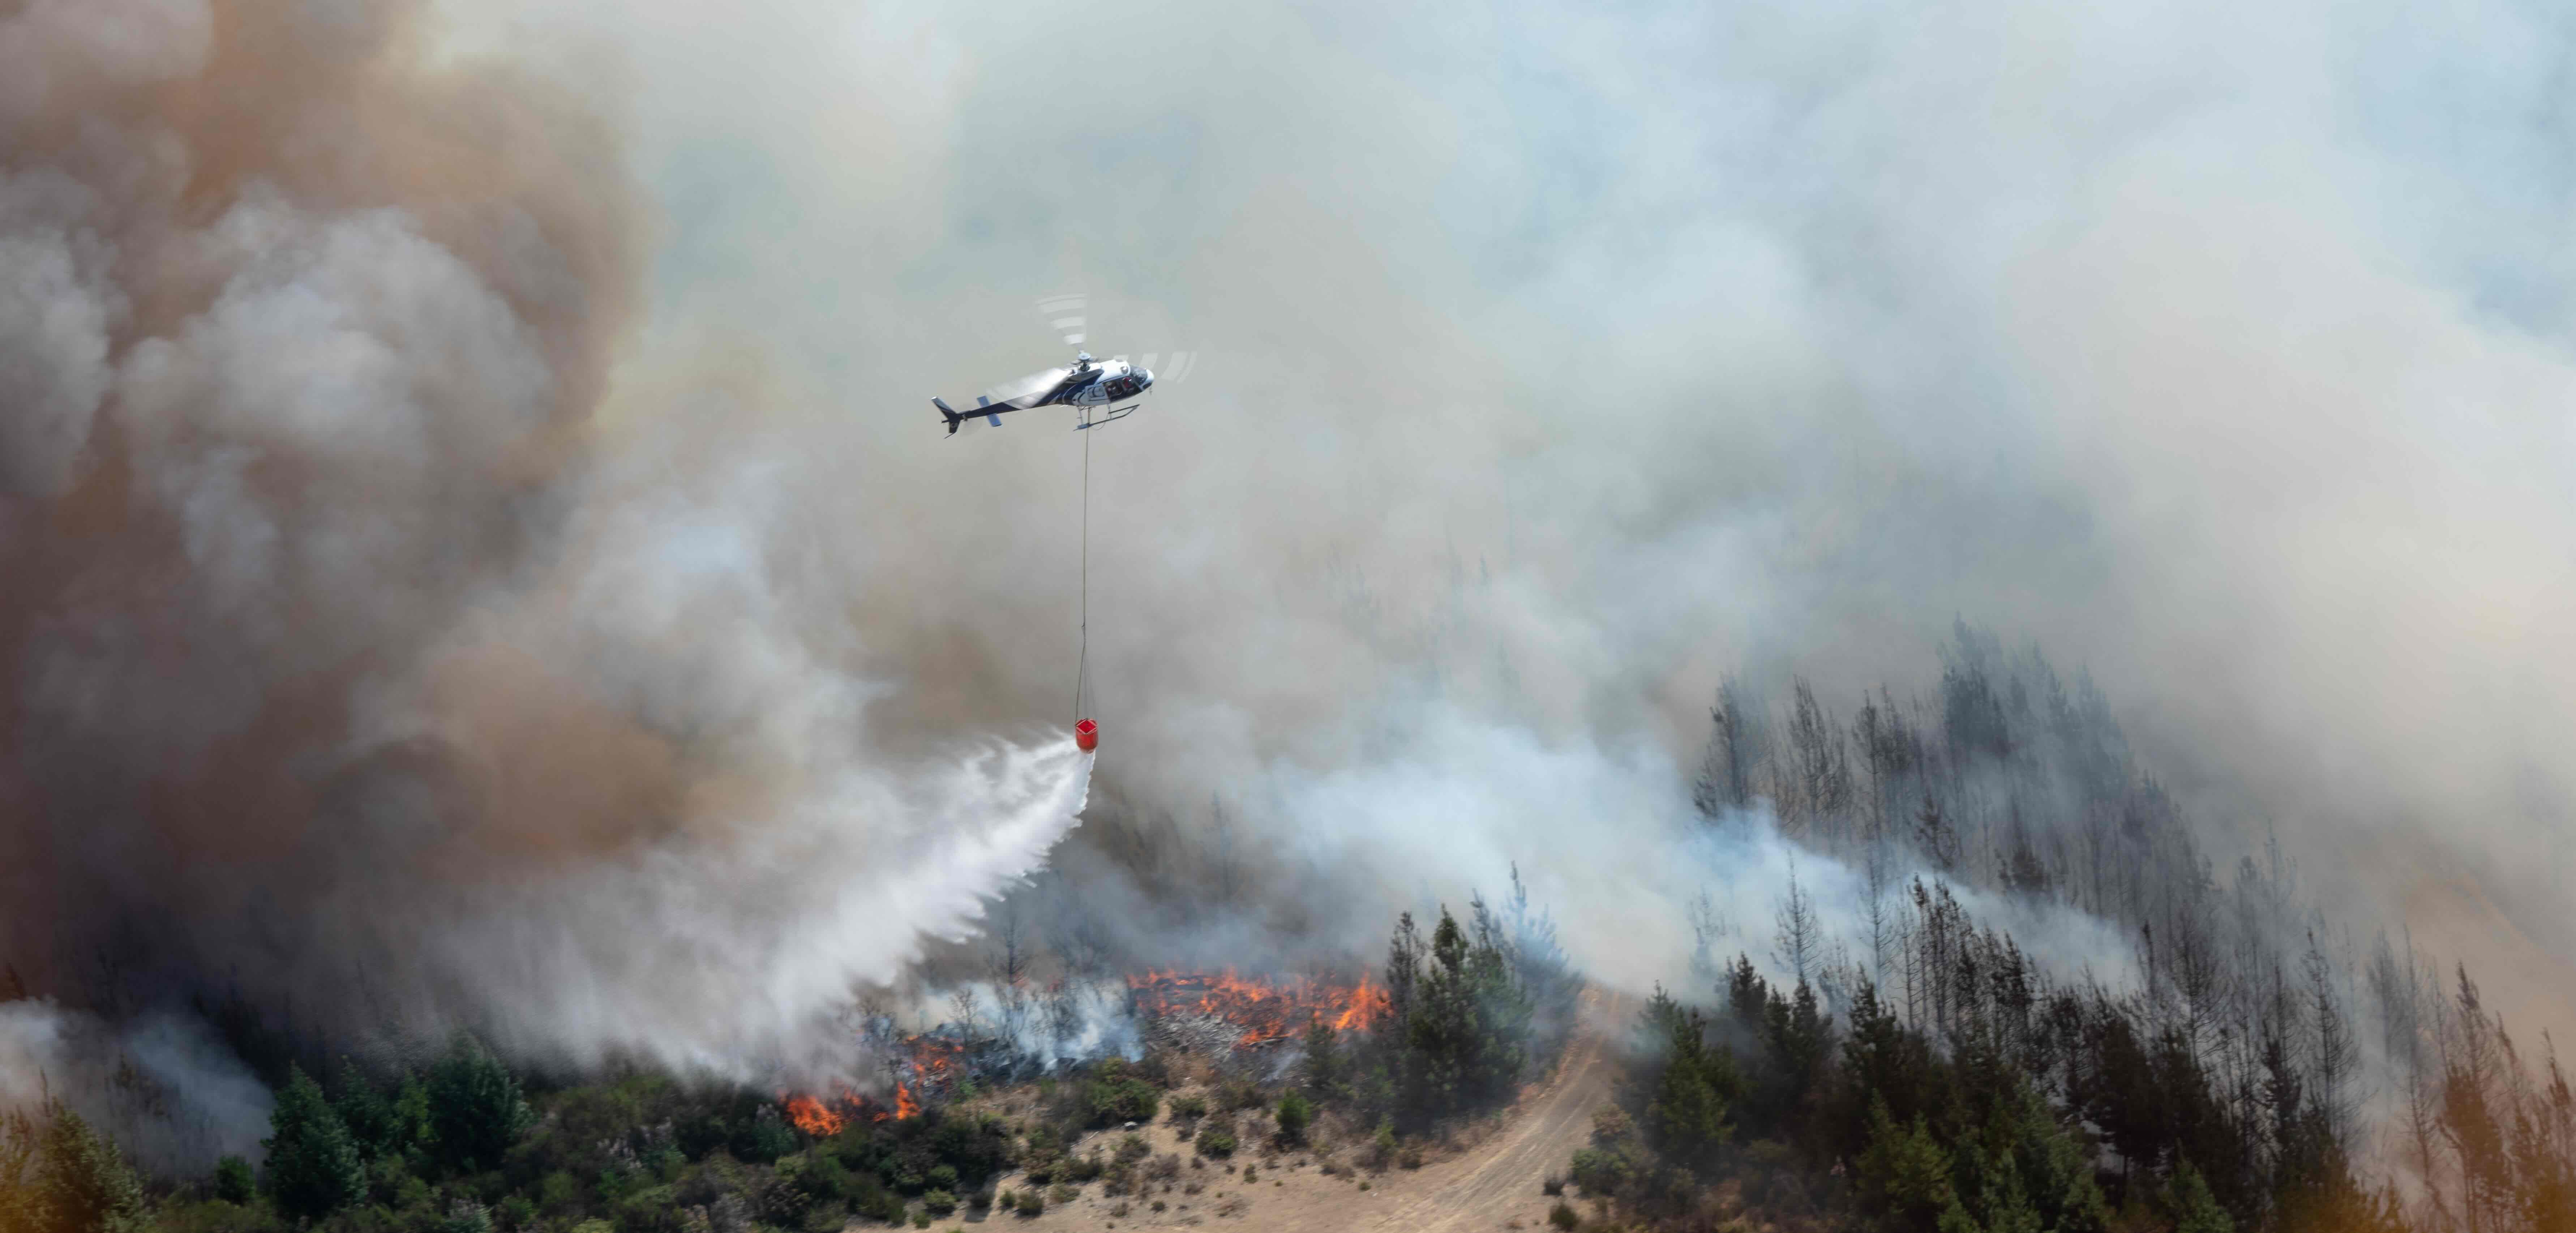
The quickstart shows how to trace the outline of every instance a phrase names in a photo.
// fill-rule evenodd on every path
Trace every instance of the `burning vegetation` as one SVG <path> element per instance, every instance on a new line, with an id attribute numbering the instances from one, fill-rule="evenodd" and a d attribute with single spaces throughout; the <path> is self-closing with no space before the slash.
<path id="1" fill-rule="evenodd" d="M 1299 975 L 1274 982 L 1242 977 L 1230 968 L 1218 973 L 1150 972 L 1127 977 L 1132 1009 L 1140 1019 L 1160 1023 L 1191 1019 L 1212 1020 L 1236 1031 L 1232 1048 L 1249 1049 L 1276 1044 L 1321 1023 L 1338 1032 L 1368 1031 L 1387 1016 L 1391 1004 L 1387 992 L 1364 977 L 1352 985 Z"/>

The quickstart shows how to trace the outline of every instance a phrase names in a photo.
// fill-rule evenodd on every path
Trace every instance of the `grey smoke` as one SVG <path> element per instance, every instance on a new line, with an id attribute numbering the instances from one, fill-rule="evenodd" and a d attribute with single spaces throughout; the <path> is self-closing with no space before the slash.
<path id="1" fill-rule="evenodd" d="M 1631 983 L 1686 963 L 1686 904 L 1716 886 L 1758 933 L 1789 851 L 1695 832 L 1681 781 L 1721 674 L 1810 675 L 1830 699 L 1916 678 L 1958 614 L 2091 668 L 2205 817 L 2271 819 L 2340 900 L 2494 963 L 2500 1005 L 2563 1015 L 2571 785 L 2550 759 L 2576 735 L 2576 663 L 2555 633 L 2571 601 L 2564 142 L 2551 10 L 2496 2 L 2436 17 L 2378 5 L 1587 8 L 848 6 L 793 0 L 740 10 L 566 0 L 534 5 L 239 5 L 257 38 L 224 45 L 204 22 L 88 26 L 70 4 L 27 6 L 0 27 L 9 134 L 0 223 L 0 386 L 11 398 L 0 536 L 8 669 L 0 811 L 22 870 L 0 943 L 71 985 L 70 957 L 139 919 L 156 978 L 204 980 L 251 954 L 298 992 L 365 985 L 415 1023 L 506 1025 L 521 1050 L 580 1059 L 628 1048 L 715 1066 L 804 1050 L 831 996 L 891 972 L 1040 860 L 1084 790 L 1061 742 L 1076 651 L 1079 439 L 1040 418 L 943 442 L 928 402 L 1061 360 L 1029 304 L 1067 286 L 1092 291 L 1094 351 L 1200 350 L 1199 371 L 1091 446 L 1091 645 L 1105 797 L 1139 813 L 1234 801 L 1246 849 L 1367 879 L 1218 942 L 1334 950 L 1372 945 L 1390 908 L 1494 889 L 1519 860 L 1589 965 Z M 248 125 L 118 90 L 191 76 L 251 92 Z M 840 887 L 890 908 L 855 939 L 834 927 Z M 506 137 L 458 151 L 437 119 L 462 111 Z M 2074 968 L 2124 952 L 2072 926 Z M 1799 864 L 1845 913 L 1844 874 Z"/>
<path id="2" fill-rule="evenodd" d="M 609 350 L 629 329 L 637 206 L 611 134 L 560 89 L 493 63 L 432 63 L 421 5 L 245 3 L 99 9 L 38 2 L 0 18 L 0 63 L 42 63 L 0 93 L 0 391 L 10 399 L 0 456 L 0 823 L 0 959 L 71 1010 L 12 1002 L 29 1040 L 127 1034 L 113 1049 L 178 1085 L 199 1045 L 151 1016 L 232 997 L 277 1025 L 365 1051 L 473 1028 L 523 1059 L 582 1067 L 625 1056 L 737 1079 L 855 1068 L 838 1023 L 859 988 L 894 981 L 927 944 L 971 931 L 986 902 L 1035 870 L 1082 811 L 1091 765 L 1066 736 L 1023 723 L 908 752 L 881 740 L 847 609 L 870 585 L 798 544 L 822 528 L 780 475 L 798 444 L 742 425 L 702 386 L 643 424 L 616 423 L 601 402 Z M 240 1151 L 259 1111 L 218 1075 L 185 1098 L 214 1127 L 195 1148 Z M 192 1154 L 154 1140 L 157 1166 Z"/>
<path id="3" fill-rule="evenodd" d="M 1121 351 L 1184 343 L 1206 354 L 1193 379 L 1093 445 L 1092 655 L 1120 793 L 1188 811 L 1274 766 L 1359 766 L 1393 680 L 1431 663 L 1466 711 L 1550 741 L 1649 742 L 1685 760 L 1721 673 L 1806 674 L 1846 713 L 1865 687 L 1916 679 L 1959 614 L 2091 668 L 2136 732 L 2146 763 L 2213 822 L 2222 861 L 2274 825 L 2331 900 L 2493 969 L 2492 992 L 2524 1022 L 2564 1021 L 2576 936 L 2554 887 L 2576 858 L 2570 784 L 2550 754 L 2576 734 L 2576 667 L 2563 644 L 2576 447 L 2569 406 L 2566 114 L 2554 74 L 2569 31 L 2548 6 L 2496 2 L 2438 16 L 2397 5 L 1777 6 L 1367 10 L 1343 6 L 882 9 L 779 3 L 708 28 L 693 7 L 565 4 L 460 31 L 582 30 L 634 75 L 613 89 L 675 228 L 657 295 L 667 334 L 748 333 L 830 468 L 850 474 L 849 518 L 906 525 L 902 544 L 852 548 L 914 601 L 875 626 L 911 657 L 891 706 L 922 726 L 1052 714 L 1071 647 L 1078 464 L 1070 434 L 1036 423 L 933 443 L 925 400 L 1053 361 L 1028 304 L 1068 285 L 1090 290 L 1094 339 Z M 1040 72 L 1076 45 L 1134 71 Z"/>

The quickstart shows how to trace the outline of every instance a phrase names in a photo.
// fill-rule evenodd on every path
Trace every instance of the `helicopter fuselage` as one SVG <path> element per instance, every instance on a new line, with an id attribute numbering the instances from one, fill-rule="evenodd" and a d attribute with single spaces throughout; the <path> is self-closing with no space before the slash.
<path id="1" fill-rule="evenodd" d="M 1150 371 L 1122 360 L 1112 359 L 1069 374 L 1039 405 L 1102 406 L 1141 394 L 1153 384 Z"/>
<path id="2" fill-rule="evenodd" d="M 1003 413 L 1059 404 L 1083 409 L 1104 408 L 1143 395 L 1155 382 L 1151 370 L 1122 359 L 1095 362 L 1086 354 L 1078 356 L 1076 365 L 1046 389 L 997 402 L 981 397 L 972 411 L 954 410 L 938 397 L 931 400 L 945 419 L 951 436 L 967 418 L 982 417 L 998 427 Z M 1083 427 L 1093 422 L 1086 414 Z"/>

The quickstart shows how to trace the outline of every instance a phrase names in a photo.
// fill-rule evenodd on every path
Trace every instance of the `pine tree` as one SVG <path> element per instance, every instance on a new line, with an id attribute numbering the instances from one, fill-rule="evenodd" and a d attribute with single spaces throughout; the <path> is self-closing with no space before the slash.
<path id="1" fill-rule="evenodd" d="M 56 1103 L 43 1137 L 37 1200 L 49 1229 L 72 1233 L 123 1233 L 140 1227 L 145 1209 L 141 1180 L 124 1161 L 114 1141 L 98 1133 L 75 1113 Z"/>
<path id="2" fill-rule="evenodd" d="M 1693 1170 L 1705 1170 L 1715 1165 L 1716 1150 L 1728 1141 L 1733 1131 L 1728 1119 L 1730 1104 L 1741 1095 L 1742 1082 L 1726 1049 L 1706 1042 L 1706 1024 L 1700 1012 L 1683 1010 L 1662 998 L 1653 1011 L 1661 1021 L 1666 1051 L 1663 1069 L 1644 1114 L 1648 1143 L 1666 1158 Z"/>
<path id="3" fill-rule="evenodd" d="M 1952 1162 L 1919 1115 L 1909 1124 L 1896 1123 L 1883 1100 L 1871 1105 L 1869 1143 L 1857 1162 L 1860 1182 L 1870 1198 L 1911 1227 L 1919 1228 L 1939 1222 L 1946 1225 L 1951 1212 L 1964 1216 L 1952 1184 Z"/>
<path id="4" fill-rule="evenodd" d="M 533 1123 L 533 1115 L 521 1096 L 520 1086 L 503 1063 L 469 1035 L 459 1033 L 446 1056 L 433 1067 L 426 1083 L 430 1129 L 437 1158 L 448 1167 L 465 1173 L 499 1166 L 506 1151 Z"/>
<path id="5" fill-rule="evenodd" d="M 350 1059 L 342 1057 L 333 1077 L 332 1104 L 364 1158 L 370 1158 L 399 1150 L 404 1146 L 394 1103 L 375 1087 Z"/>
<path id="6" fill-rule="evenodd" d="M 279 1094 L 272 1112 L 272 1134 L 266 1141 L 268 1190 L 282 1213 L 299 1218 L 318 1218 L 356 1202 L 365 1190 L 365 1177 L 361 1156 L 343 1121 L 325 1097 L 322 1088 L 298 1067 L 290 1067 L 289 1083 Z"/>
<path id="7" fill-rule="evenodd" d="M 2217 1202 L 2201 1173 L 2186 1159 L 2178 1161 L 2162 1197 L 2175 1225 L 2175 1233 L 2234 1233 L 2234 1221 L 2225 1209 Z"/>

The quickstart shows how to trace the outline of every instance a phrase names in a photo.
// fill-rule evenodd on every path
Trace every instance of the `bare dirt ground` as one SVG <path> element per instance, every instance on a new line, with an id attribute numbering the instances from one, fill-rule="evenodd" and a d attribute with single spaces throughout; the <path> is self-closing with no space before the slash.
<path id="1" fill-rule="evenodd" d="M 1543 1178 L 1564 1173 L 1571 1154 L 1588 1140 L 1591 1112 L 1609 1097 L 1615 1066 L 1608 1043 L 1635 1011 L 1627 999 L 1587 990 L 1584 1020 L 1554 1077 L 1528 1091 L 1510 1112 L 1474 1130 L 1455 1149 L 1430 1148 L 1418 1169 L 1392 1167 L 1381 1173 L 1337 1167 L 1329 1176 L 1321 1166 L 1326 1159 L 1347 1167 L 1363 1145 L 1356 1135 L 1326 1136 L 1316 1150 L 1270 1153 L 1248 1147 L 1230 1160 L 1186 1163 L 1175 1186 L 1135 1195 L 1105 1197 L 1096 1183 L 1033 1218 L 994 1212 L 955 1216 L 932 1226 L 943 1229 L 980 1223 L 1058 1233 L 1210 1227 L 1254 1233 L 1321 1233 L 1346 1230 L 1401 1230 L 1407 1233 L 1461 1233 L 1468 1230 L 1540 1230 L 1555 1201 L 1542 1193 Z M 1141 1129 L 1156 1153 L 1174 1153 L 1191 1162 L 1192 1150 L 1167 1114 Z M 1123 1133 L 1115 1130 L 1088 1136 L 1075 1150 L 1110 1152 Z M 1025 1180 L 1014 1174 L 998 1183 L 1005 1191 L 1024 1188 Z"/>

